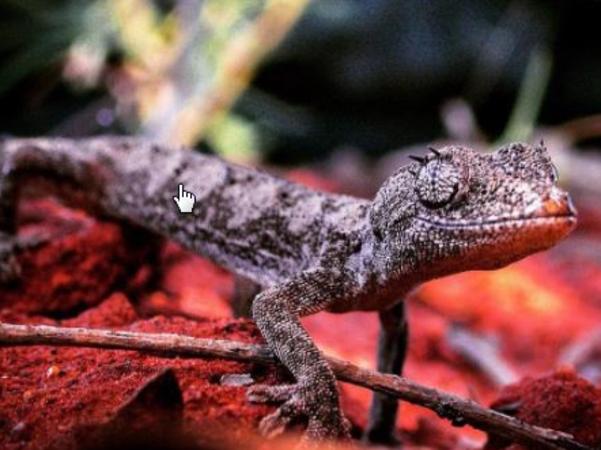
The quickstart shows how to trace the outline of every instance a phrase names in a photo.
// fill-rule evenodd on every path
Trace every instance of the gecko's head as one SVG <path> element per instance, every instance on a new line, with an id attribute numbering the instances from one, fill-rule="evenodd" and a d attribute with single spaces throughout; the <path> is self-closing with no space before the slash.
<path id="1" fill-rule="evenodd" d="M 400 169 L 386 181 L 376 196 L 370 215 L 370 220 L 375 239 L 385 246 L 395 246 L 401 250 L 399 256 L 417 265 L 416 269 L 440 274 L 468 270 L 497 268 L 537 251 L 551 247 L 570 232 L 576 225 L 576 214 L 568 194 L 557 186 L 557 173 L 543 144 L 536 146 L 513 144 L 492 153 L 480 153 L 463 147 L 451 146 L 432 151 L 427 156 L 414 158 L 416 162 Z"/>

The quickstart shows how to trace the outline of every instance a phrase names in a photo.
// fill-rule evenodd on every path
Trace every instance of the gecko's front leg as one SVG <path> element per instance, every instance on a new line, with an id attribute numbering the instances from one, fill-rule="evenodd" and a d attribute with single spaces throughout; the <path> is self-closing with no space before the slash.
<path id="1" fill-rule="evenodd" d="M 253 316 L 267 343 L 284 365 L 289 369 L 296 379 L 296 384 L 280 386 L 257 385 L 248 390 L 248 399 L 255 402 L 284 402 L 276 411 L 262 420 L 260 430 L 265 436 L 274 436 L 282 432 L 289 423 L 302 419 L 307 421 L 306 437 L 315 440 L 330 440 L 349 437 L 349 426 L 341 411 L 336 381 L 333 372 L 312 340 L 300 323 L 299 317 L 325 309 L 330 303 L 349 289 L 349 280 L 341 274 L 328 269 L 319 268 L 301 273 L 295 278 L 281 285 L 269 289 L 258 295 L 253 304 Z"/>

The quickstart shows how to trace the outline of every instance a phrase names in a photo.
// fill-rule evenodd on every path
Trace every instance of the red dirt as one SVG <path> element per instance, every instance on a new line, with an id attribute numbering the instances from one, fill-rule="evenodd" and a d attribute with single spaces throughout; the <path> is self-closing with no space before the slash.
<path id="1" fill-rule="evenodd" d="M 578 441 L 596 448 L 601 447 L 601 389 L 581 378 L 571 370 L 564 369 L 540 378 L 526 378 L 518 383 L 508 386 L 501 391 L 499 398 L 490 406 L 498 410 L 510 409 L 515 411 L 512 415 L 529 423 L 562 431 L 572 434 Z M 507 447 L 512 450 L 520 450 L 526 447 L 516 445 Z M 489 449 L 507 448 L 502 446 L 489 445 Z"/>
<path id="2" fill-rule="evenodd" d="M 23 251 L 18 258 L 22 272 L 21 282 L 17 285 L 2 289 L 0 293 L 0 308 L 10 307 L 13 311 L 59 315 L 97 304 L 118 286 L 123 287 L 147 256 L 147 244 L 136 238 L 137 233 L 111 222 L 92 220 L 88 215 L 61 207 L 51 200 L 35 200 L 22 208 L 20 216 L 20 236 L 24 238 L 49 237 L 47 241 Z"/>
<path id="3" fill-rule="evenodd" d="M 0 448 L 6 449 L 78 448 L 82 443 L 82 429 L 88 431 L 101 429 L 118 414 L 123 405 L 147 381 L 168 368 L 173 370 L 183 397 L 183 410 L 181 414 L 185 435 L 194 437 L 194 442 L 212 444 L 226 437 L 231 440 L 247 439 L 259 419 L 269 411 L 270 407 L 251 405 L 244 400 L 244 387 L 226 386 L 220 383 L 221 377 L 228 374 L 250 374 L 258 381 L 275 382 L 277 378 L 272 370 L 232 361 L 188 359 L 168 359 L 145 355 L 131 351 L 110 351 L 76 348 L 54 348 L 37 346 L 28 347 L 4 348 L 0 350 L 0 365 L 2 376 L 0 383 Z M 252 342 L 261 340 L 256 328 L 249 321 L 227 319 L 198 321 L 158 316 L 148 320 L 138 320 L 135 311 L 123 295 L 117 294 L 109 298 L 98 307 L 87 311 L 79 317 L 57 323 L 69 326 L 109 327 L 148 332 L 176 332 L 198 337 L 210 337 Z"/>
<path id="4" fill-rule="evenodd" d="M 217 360 L 165 359 L 134 352 L 40 347 L 0 348 L 0 449 L 94 448 L 128 442 L 125 430 L 143 430 L 148 439 L 167 432 L 161 423 L 171 423 L 173 448 L 189 448 L 190 442 L 212 448 L 238 441 L 251 445 L 258 420 L 273 408 L 246 404 L 243 387 L 221 385 L 221 375 L 250 373 L 257 381 L 277 382 L 287 375 L 257 366 Z M 83 213 L 58 206 L 55 201 L 26 202 L 21 214 L 21 235 L 33 236 L 41 232 L 52 234 L 51 240 L 21 254 L 26 283 L 0 291 L 0 319 L 9 322 L 42 323 L 176 333 L 254 342 L 262 340 L 252 322 L 232 319 L 228 302 L 233 286 L 231 277 L 219 268 L 170 244 L 154 259 L 155 241 L 107 221 L 95 220 Z M 601 262 L 589 245 L 571 245 L 567 242 L 553 251 L 540 254 L 500 271 L 469 273 L 428 283 L 409 302 L 411 344 L 405 373 L 409 378 L 488 404 L 499 396 L 498 389 L 478 368 L 471 366 L 452 350 L 445 336 L 454 321 L 497 341 L 502 355 L 521 377 L 539 377 L 554 369 L 563 349 L 598 328 L 601 318 Z M 373 368 L 377 331 L 377 317 L 371 313 L 329 314 L 321 313 L 302 320 L 324 352 Z M 486 434 L 467 427 L 456 429 L 429 411 L 404 403 L 399 421 L 406 448 L 472 449 L 485 444 Z M 600 422 L 597 413 L 575 415 L 573 408 L 546 408 L 526 395 L 523 408 L 524 420 L 550 420 L 551 425 L 582 430 L 582 439 L 598 439 L 591 431 Z M 562 398 L 589 401 L 599 393 L 581 380 L 563 375 L 549 378 L 525 380 L 543 399 L 556 394 Z M 343 407 L 358 431 L 365 426 L 371 392 L 341 383 Z M 601 226 L 589 219 L 587 231 Z M 519 388 L 509 388 L 500 397 L 504 398 Z M 307 174 L 299 171 L 295 176 L 306 181 Z M 152 270 L 160 276 L 150 284 Z M 595 361 L 587 361 L 587 367 L 597 367 Z"/>

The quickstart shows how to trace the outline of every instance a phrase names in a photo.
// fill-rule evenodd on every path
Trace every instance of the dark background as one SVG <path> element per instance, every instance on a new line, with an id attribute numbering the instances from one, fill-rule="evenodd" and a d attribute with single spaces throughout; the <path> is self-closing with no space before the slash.
<path id="1" fill-rule="evenodd" d="M 596 114 L 601 110 L 601 60 L 599 52 L 601 3 L 596 1 L 527 1 L 433 0 L 429 1 L 359 0 L 324 0 L 312 3 L 281 45 L 262 64 L 250 87 L 238 100 L 233 111 L 250 122 L 260 139 L 259 152 L 273 162 L 297 162 L 323 158 L 325 153 L 348 145 L 374 156 L 408 144 L 436 139 L 446 134 L 440 119 L 441 106 L 450 99 L 461 98 L 470 105 L 486 138 L 493 141 L 502 134 L 513 107 L 533 49 L 542 49 L 552 56 L 551 76 L 540 109 L 537 125 L 554 126 L 573 119 Z M 88 2 L 64 1 L 43 2 L 4 0 L 0 2 L 0 132 L 11 135 L 67 134 L 72 135 L 137 132 L 128 120 L 117 120 L 105 127 L 80 112 L 103 102 L 113 103 L 114 93 L 108 96 L 103 80 L 85 89 L 76 89 L 62 76 L 65 52 L 83 29 L 78 11 Z M 118 67 L 125 61 L 122 49 L 117 44 L 109 49 L 105 63 L 107 72 Z M 162 1 L 155 4 L 162 13 L 169 14 L 175 2 Z M 595 144 L 594 136 L 583 144 Z M 49 18 L 39 17 L 42 9 Z M 72 121 L 79 113 L 84 119 Z M 210 144 L 197 143 L 210 149 Z"/>

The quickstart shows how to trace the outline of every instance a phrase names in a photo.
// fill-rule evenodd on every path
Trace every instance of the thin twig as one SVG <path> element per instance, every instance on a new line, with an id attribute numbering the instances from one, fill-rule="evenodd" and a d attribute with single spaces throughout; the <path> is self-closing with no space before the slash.
<path id="1" fill-rule="evenodd" d="M 499 352 L 497 347 L 489 340 L 458 324 L 453 324 L 447 333 L 447 339 L 453 350 L 482 372 L 494 385 L 498 387 L 517 382 L 519 378 L 516 372 L 502 356 Z"/>
<path id="2" fill-rule="evenodd" d="M 474 402 L 435 389 L 422 386 L 399 376 L 372 371 L 332 357 L 326 358 L 339 380 L 348 382 L 423 406 L 436 412 L 439 416 L 450 420 L 457 425 L 469 424 L 479 429 L 512 441 L 542 449 L 556 449 L 585 450 L 590 448 L 577 442 L 568 434 L 527 424 L 514 418 L 483 407 Z M 161 333 L 143 333 L 127 331 L 58 327 L 42 325 L 20 325 L 0 323 L 0 345 L 50 345 L 145 351 L 169 357 L 178 356 L 219 358 L 258 363 L 271 364 L 277 363 L 277 359 L 266 346 L 232 341 L 198 338 L 175 334 Z"/>

